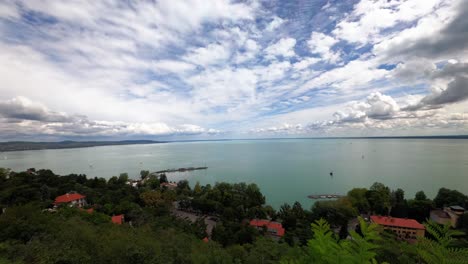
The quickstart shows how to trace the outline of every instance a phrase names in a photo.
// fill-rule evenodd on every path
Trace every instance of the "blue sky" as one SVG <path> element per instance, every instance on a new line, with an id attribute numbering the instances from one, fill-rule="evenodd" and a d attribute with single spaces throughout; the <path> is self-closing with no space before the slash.
<path id="1" fill-rule="evenodd" d="M 0 2 L 0 140 L 121 139 L 194 139 L 329 136 L 371 136 L 467 134 L 468 130 L 468 8 L 465 0 L 355 1 L 240 1 L 218 0 L 152 1 L 67 1 L 45 0 L 11 1 Z"/>

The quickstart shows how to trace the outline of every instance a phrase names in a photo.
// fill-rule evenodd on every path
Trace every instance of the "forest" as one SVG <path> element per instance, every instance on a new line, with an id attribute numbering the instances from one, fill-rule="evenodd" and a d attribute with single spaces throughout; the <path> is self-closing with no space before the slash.
<path id="1" fill-rule="evenodd" d="M 276 210 L 267 204 L 261 191 L 256 184 L 235 183 L 194 184 L 192 188 L 188 181 L 179 181 L 174 188 L 168 188 L 166 174 L 155 175 L 143 170 L 137 185 L 132 186 L 128 175 L 124 173 L 107 179 L 74 174 L 62 176 L 55 174 L 51 171 L 30 169 L 23 172 L 14 172 L 7 169 L 0 169 L 0 263 L 230 263 L 468 263 L 468 213 L 461 216 L 456 229 L 436 224 L 428 219 L 431 209 L 454 205 L 468 207 L 468 196 L 455 190 L 441 188 L 435 198 L 431 200 L 421 191 L 416 193 L 415 197 L 407 199 L 402 189 L 393 190 L 381 183 L 375 183 L 368 188 L 355 188 L 349 191 L 345 197 L 329 201 L 318 201 L 310 208 L 303 208 L 300 203 L 285 204 Z M 426 236 L 418 238 L 417 244 L 396 240 L 396 234 L 385 230 L 361 216 L 373 214 L 415 219 L 426 226 Z M 248 222 L 255 218 L 280 222 L 285 229 L 285 234 L 277 242 L 267 236 L 265 230 L 253 228 Z M 56 197 L 73 191 L 86 196 L 87 205 L 84 209 L 93 208 L 93 212 L 67 206 L 52 206 Z M 174 213 L 175 207 L 192 212 L 200 217 L 196 222 L 177 217 Z M 111 215 L 125 215 L 125 223 L 119 226 L 111 222 Z M 210 234 L 203 218 L 211 219 L 217 223 Z M 350 229 L 349 222 L 357 222 L 356 228 Z"/>

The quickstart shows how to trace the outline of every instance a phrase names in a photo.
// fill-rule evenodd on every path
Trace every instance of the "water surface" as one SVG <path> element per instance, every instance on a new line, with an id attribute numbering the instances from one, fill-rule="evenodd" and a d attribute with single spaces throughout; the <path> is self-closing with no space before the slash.
<path id="1" fill-rule="evenodd" d="M 424 190 L 429 197 L 434 197 L 440 187 L 456 189 L 464 193 L 468 193 L 468 140 L 458 139 L 283 139 L 281 140 L 255 140 L 192 142 L 140 145 L 112 146 L 71 149 L 23 151 L 0 153 L 0 167 L 7 167 L 16 170 L 48 168 L 59 174 L 83 173 L 91 177 L 97 176 L 108 178 L 126 171 L 131 177 L 138 178 L 140 170 L 146 169 L 154 171 L 172 168 L 186 167 L 209 166 L 207 170 L 168 174 L 169 180 L 188 179 L 192 185 L 197 181 L 203 184 L 222 181 L 256 183 L 267 198 L 267 202 L 275 207 L 285 202 L 291 203 L 297 200 L 307 207 L 313 203 L 306 195 L 312 194 L 331 193 L 342 194 L 354 187 L 369 187 L 372 183 L 379 181 L 391 187 L 404 189 L 407 197 L 413 197 L 416 191 Z M 329 175 L 333 170 L 333 178 Z"/>

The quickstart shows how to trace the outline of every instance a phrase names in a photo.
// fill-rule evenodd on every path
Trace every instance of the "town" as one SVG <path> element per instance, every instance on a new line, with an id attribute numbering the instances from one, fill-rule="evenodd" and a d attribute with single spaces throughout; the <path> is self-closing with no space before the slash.
<path id="1" fill-rule="evenodd" d="M 404 200 L 404 192 L 400 189 L 393 191 L 381 183 L 375 183 L 370 189 L 356 188 L 333 200 L 317 200 L 311 210 L 303 209 L 300 203 L 282 205 L 278 211 L 265 204 L 265 198 L 255 184 L 240 183 L 236 184 L 220 183 L 202 186 L 198 182 L 192 188 L 187 181 L 171 182 L 165 173 L 153 173 L 142 171 L 139 179 L 130 179 L 126 173 L 106 180 L 101 178 L 88 178 L 84 175 L 59 176 L 48 170 L 30 169 L 24 172 L 13 172 L 2 169 L 1 174 L 1 204 L 0 227 L 10 226 L 0 231 L 3 241 L 18 241 L 17 233 L 10 230 L 16 224 L 7 219 L 23 219 L 25 214 L 39 210 L 42 225 L 47 225 L 45 218 L 52 223 L 59 221 L 79 221 L 81 226 L 105 228 L 112 232 L 133 232 L 149 228 L 155 232 L 165 232 L 169 229 L 182 234 L 186 234 L 206 245 L 220 245 L 219 250 L 231 252 L 237 246 L 243 256 L 229 255 L 233 259 L 255 258 L 260 246 L 269 248 L 267 256 L 273 261 L 288 259 L 316 258 L 303 251 L 323 234 L 339 247 L 349 253 L 348 243 L 359 243 L 359 237 L 375 237 L 366 243 L 379 243 L 371 247 L 375 249 L 370 256 L 382 262 L 392 259 L 411 260 L 422 258 L 420 253 L 414 255 L 411 248 L 419 250 L 427 244 L 440 246 L 449 252 L 457 247 L 455 258 L 466 258 L 466 235 L 460 231 L 468 229 L 468 218 L 464 208 L 468 201 L 467 197 L 459 192 L 442 188 L 434 200 L 428 199 L 423 192 L 418 192 L 414 199 Z M 430 238 L 439 235 L 456 243 L 441 246 Z M 37 239 L 35 231 L 26 236 L 26 247 L 31 239 Z M 158 245 L 160 238 L 156 235 L 150 239 Z M 115 229 L 105 223 L 112 224 L 121 231 Z"/>

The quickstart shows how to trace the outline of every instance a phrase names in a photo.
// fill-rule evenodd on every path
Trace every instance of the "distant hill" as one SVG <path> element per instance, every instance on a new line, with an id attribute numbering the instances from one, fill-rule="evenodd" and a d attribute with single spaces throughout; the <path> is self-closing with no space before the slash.
<path id="1" fill-rule="evenodd" d="M 71 141 L 49 142 L 36 142 L 18 141 L 4 142 L 0 142 L 0 152 L 7 151 L 37 150 L 46 149 L 56 149 L 75 148 L 79 148 L 99 146 L 122 145 L 143 144 L 147 144 L 166 143 L 162 141 L 140 140 L 126 140 L 124 141 Z"/>

